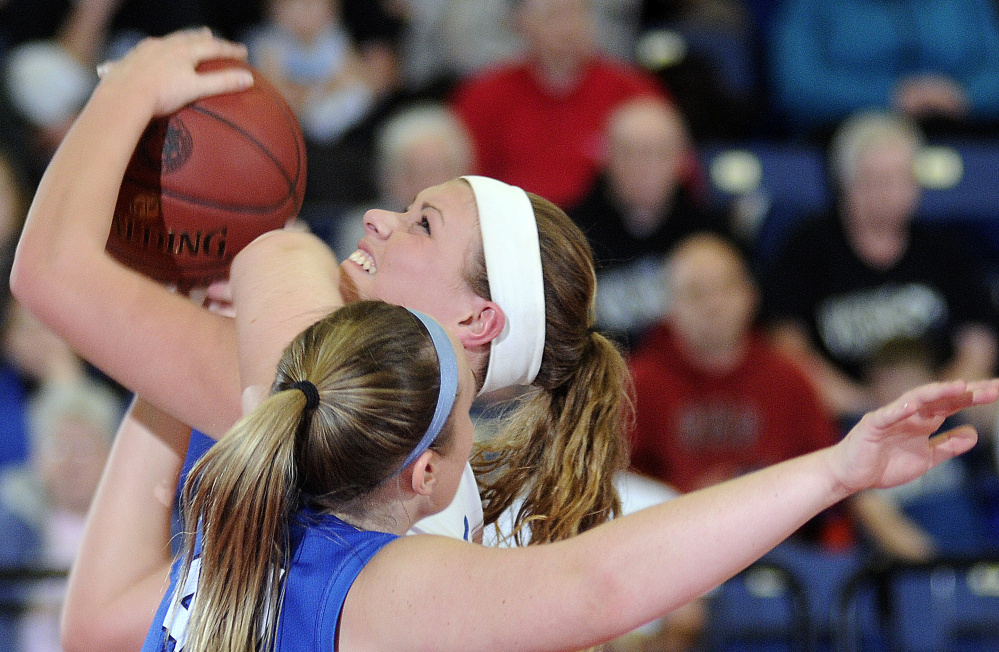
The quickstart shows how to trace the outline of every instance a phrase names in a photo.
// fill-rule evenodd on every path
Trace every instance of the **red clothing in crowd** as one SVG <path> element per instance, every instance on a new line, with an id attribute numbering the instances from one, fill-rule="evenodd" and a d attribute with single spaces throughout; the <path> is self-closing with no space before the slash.
<path id="1" fill-rule="evenodd" d="M 605 124 L 612 111 L 625 101 L 636 97 L 665 94 L 658 80 L 635 67 L 605 59 L 595 59 L 587 64 L 577 85 L 561 94 L 554 94 L 541 86 L 528 63 L 509 64 L 475 75 L 458 87 L 453 100 L 453 107 L 471 133 L 478 161 L 477 172 L 513 184 L 540 195 L 564 208 L 571 207 L 581 200 L 594 181 L 602 156 Z"/>
<path id="2" fill-rule="evenodd" d="M 632 443 L 632 465 L 636 470 L 667 482 L 685 493 L 834 443 L 838 438 L 836 427 L 801 370 L 760 336 L 752 335 L 743 363 L 729 373 L 714 375 L 691 365 L 668 326 L 657 326 L 634 352 L 629 361 L 635 384 L 637 421 Z"/>

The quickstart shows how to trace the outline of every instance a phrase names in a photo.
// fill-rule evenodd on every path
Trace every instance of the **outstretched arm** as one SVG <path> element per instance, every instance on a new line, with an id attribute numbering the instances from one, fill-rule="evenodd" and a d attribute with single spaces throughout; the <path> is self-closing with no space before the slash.
<path id="1" fill-rule="evenodd" d="M 141 648 L 154 614 L 166 590 L 171 559 L 169 542 L 171 512 L 177 479 L 192 430 L 138 398 L 133 401 L 120 427 L 100 485 L 90 509 L 84 537 L 71 573 L 63 611 L 63 649 L 67 652 L 98 650 L 137 650 Z"/>
<path id="2" fill-rule="evenodd" d="M 247 71 L 232 69 L 206 74 L 196 73 L 195 66 L 204 59 L 244 56 L 244 47 L 214 38 L 207 30 L 181 32 L 162 39 L 148 39 L 110 67 L 53 158 L 39 186 L 23 231 L 11 276 L 11 287 L 18 299 L 92 363 L 157 406 L 208 433 L 219 436 L 241 415 L 234 324 L 195 306 L 112 259 L 104 252 L 116 199 L 129 158 L 151 117 L 169 114 L 189 102 L 206 95 L 241 90 L 253 83 Z"/>
<path id="3" fill-rule="evenodd" d="M 392 650 L 417 640 L 432 650 L 514 649 L 535 650 L 581 649 L 618 636 L 696 597 L 745 568 L 820 511 L 865 488 L 894 486 L 914 479 L 933 466 L 971 448 L 977 439 L 973 428 L 965 427 L 931 437 L 947 415 L 970 406 L 997 400 L 999 380 L 969 384 L 960 381 L 922 386 L 868 415 L 838 444 L 684 496 L 611 522 L 564 542 L 518 549 L 490 549 L 432 537 L 404 537 L 388 545 L 363 570 L 348 595 L 341 621 L 340 645 Z M 448 568 L 427 583 L 426 568 Z M 417 589 L 421 599 L 411 599 Z"/>

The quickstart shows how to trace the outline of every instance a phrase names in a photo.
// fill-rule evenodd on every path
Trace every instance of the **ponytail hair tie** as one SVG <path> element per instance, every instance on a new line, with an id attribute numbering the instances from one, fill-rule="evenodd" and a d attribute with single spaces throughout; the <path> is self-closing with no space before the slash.
<path id="1" fill-rule="evenodd" d="M 307 380 L 295 381 L 290 388 L 299 390 L 305 395 L 306 399 L 305 410 L 312 411 L 318 408 L 320 401 L 319 392 L 313 383 Z"/>

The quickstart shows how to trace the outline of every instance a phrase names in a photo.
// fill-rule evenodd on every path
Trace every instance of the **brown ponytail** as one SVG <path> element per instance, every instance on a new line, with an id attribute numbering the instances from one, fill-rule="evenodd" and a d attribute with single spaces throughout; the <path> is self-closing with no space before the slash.
<path id="1" fill-rule="evenodd" d="M 613 343 L 592 329 L 596 283 L 592 253 L 584 235 L 558 207 L 535 195 L 531 195 L 539 232 L 546 301 L 546 341 L 540 370 L 531 388 L 521 397 L 512 413 L 501 422 L 499 434 L 479 444 L 472 462 L 479 480 L 486 525 L 492 524 L 520 498 L 524 499 L 515 516 L 513 532 L 500 534 L 513 537 L 517 543 L 524 543 L 529 534 L 531 544 L 562 540 L 610 519 L 620 511 L 620 502 L 612 481 L 616 472 L 626 466 L 625 425 L 631 417 L 630 376 L 625 361 Z M 481 278 L 472 288 L 488 297 L 484 274 L 475 275 Z"/>

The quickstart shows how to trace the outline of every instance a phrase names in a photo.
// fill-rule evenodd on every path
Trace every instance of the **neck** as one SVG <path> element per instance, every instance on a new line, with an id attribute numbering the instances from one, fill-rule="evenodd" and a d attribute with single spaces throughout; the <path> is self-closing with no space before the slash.
<path id="1" fill-rule="evenodd" d="M 744 359 L 747 345 L 744 339 L 728 345 L 712 346 L 706 346 L 698 348 L 684 345 L 685 351 L 688 357 L 695 366 L 709 373 L 720 375 L 729 373 L 738 367 Z"/>
<path id="2" fill-rule="evenodd" d="M 400 535 L 404 535 L 414 523 L 425 515 L 418 505 L 419 497 L 411 494 L 406 498 L 402 489 L 401 476 L 397 476 L 365 497 L 332 512 L 334 516 L 348 524 L 361 530 L 384 532 Z"/>
<path id="3" fill-rule="evenodd" d="M 578 83 L 582 75 L 583 65 L 578 62 L 555 62 L 536 59 L 533 67 L 537 81 L 546 90 L 554 94 L 562 94 L 570 92 Z"/>
<path id="4" fill-rule="evenodd" d="M 490 343 L 485 345 L 472 348 L 464 347 L 469 364 L 475 375 L 477 388 L 481 388 L 486 375 L 490 349 Z"/>
<path id="5" fill-rule="evenodd" d="M 906 229 L 875 225 L 847 227 L 847 236 L 851 245 L 859 257 L 868 264 L 876 268 L 888 268 L 895 264 L 905 253 L 908 243 L 908 233 Z"/>

